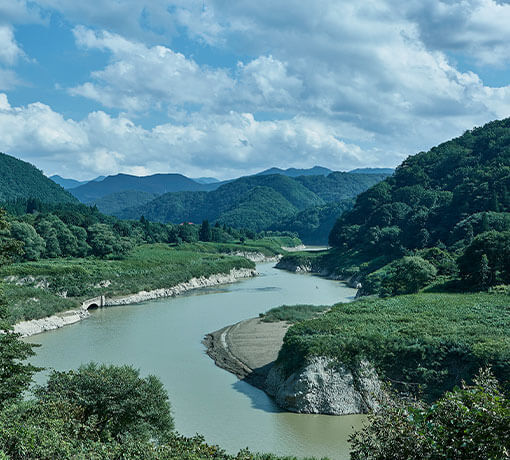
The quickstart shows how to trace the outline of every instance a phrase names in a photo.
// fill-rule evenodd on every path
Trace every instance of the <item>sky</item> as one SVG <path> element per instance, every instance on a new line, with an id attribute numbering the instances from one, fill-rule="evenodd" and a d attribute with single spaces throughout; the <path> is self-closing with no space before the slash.
<path id="1" fill-rule="evenodd" d="M 510 116 L 510 0 L 374 0 L 354 1 L 332 0 L 87 0 L 0 0 L 0 151 L 32 163 L 45 172 L 83 180 L 119 172 L 140 175 L 178 171 L 192 177 L 211 176 L 223 179 L 252 173 L 274 166 L 307 168 L 318 164 L 338 171 L 362 167 L 395 167 L 408 155 L 420 152 L 489 121 Z"/>

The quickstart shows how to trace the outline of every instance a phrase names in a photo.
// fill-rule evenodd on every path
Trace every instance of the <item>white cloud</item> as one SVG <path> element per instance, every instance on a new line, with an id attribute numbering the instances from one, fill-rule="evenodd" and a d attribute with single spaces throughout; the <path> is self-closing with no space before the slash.
<path id="1" fill-rule="evenodd" d="M 91 113 L 81 121 L 66 119 L 46 105 L 37 102 L 24 107 L 11 107 L 5 94 L 0 94 L 0 150 L 33 162 L 47 172 L 84 178 L 120 172 L 144 174 L 173 171 L 196 175 L 209 174 L 221 177 L 231 177 L 257 171 L 272 165 L 288 166 L 311 166 L 315 164 L 326 164 L 337 169 L 346 169 L 369 163 L 381 163 L 375 152 L 362 150 L 359 146 L 342 141 L 334 124 L 326 124 L 303 116 L 281 121 L 258 121 L 250 114 L 229 113 L 224 115 L 204 116 L 195 113 L 186 125 L 179 125 L 166 123 L 147 130 L 125 117 L 113 117 L 101 111 Z"/>
<path id="2" fill-rule="evenodd" d="M 77 27 L 74 32 L 78 45 L 85 48 L 93 48 L 105 50 L 111 53 L 111 62 L 103 69 L 92 73 L 93 82 L 88 82 L 70 90 L 72 95 L 79 95 L 96 100 L 107 107 L 118 107 L 129 112 L 144 111 L 156 107 L 161 107 L 162 103 L 178 106 L 189 104 L 201 105 L 214 103 L 221 93 L 228 91 L 235 84 L 226 71 L 201 67 L 192 60 L 163 46 L 148 47 L 138 42 L 131 42 L 117 35 L 106 32 L 96 33 L 82 27 Z"/>
<path id="3" fill-rule="evenodd" d="M 400 4 L 401 11 L 405 11 L 408 18 L 417 24 L 422 39 L 430 48 L 460 53 L 477 60 L 482 64 L 488 65 L 504 66 L 509 64 L 510 54 L 510 49 L 508 45 L 510 41 L 510 3 L 491 0 L 463 0 L 454 2 L 441 0 L 413 0 Z"/>
<path id="4" fill-rule="evenodd" d="M 11 66 L 15 64 L 19 58 L 25 56 L 22 50 L 16 41 L 14 35 L 12 28 L 4 25 L 0 25 L 0 63 Z"/>

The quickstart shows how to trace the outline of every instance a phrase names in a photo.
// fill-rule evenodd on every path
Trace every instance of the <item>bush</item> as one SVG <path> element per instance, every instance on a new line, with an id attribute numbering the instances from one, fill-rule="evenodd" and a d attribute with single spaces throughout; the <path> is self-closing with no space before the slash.
<path id="1" fill-rule="evenodd" d="M 482 459 L 503 459 L 509 457 L 510 444 L 510 401 L 502 394 L 497 382 L 490 372 L 482 371 L 475 380 L 475 385 L 471 386 L 464 385 L 446 394 L 433 405 L 428 406 L 415 401 L 406 404 L 398 400 L 386 402 L 378 413 L 369 416 L 369 424 L 351 437 L 352 448 L 351 460 L 373 460 Z"/>
<path id="2" fill-rule="evenodd" d="M 81 421 L 92 428 L 102 440 L 115 439 L 128 435 L 137 439 L 148 440 L 153 439 L 161 441 L 168 439 L 173 425 L 167 393 L 159 379 L 151 375 L 145 378 L 141 378 L 138 371 L 129 366 L 108 366 L 91 363 L 80 367 L 77 371 L 61 372 L 54 371 L 50 376 L 45 387 L 38 388 L 36 394 L 44 402 L 61 403 L 79 407 L 81 411 Z"/>
<path id="3" fill-rule="evenodd" d="M 416 293 L 432 281 L 437 276 L 437 270 L 431 263 L 419 256 L 407 256 L 393 262 L 374 272 L 366 277 L 361 293 L 362 295 L 373 294 L 378 294 L 382 296 L 390 296 Z"/>

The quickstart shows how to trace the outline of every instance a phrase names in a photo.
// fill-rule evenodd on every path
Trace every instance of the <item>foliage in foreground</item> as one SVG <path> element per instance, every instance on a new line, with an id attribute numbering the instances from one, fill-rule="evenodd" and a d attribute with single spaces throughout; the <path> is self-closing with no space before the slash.
<path id="1" fill-rule="evenodd" d="M 155 376 L 140 377 L 138 371 L 129 366 L 108 366 L 91 363 L 73 371 L 52 373 L 46 385 L 38 388 L 35 393 L 35 398 L 10 404 L 0 410 L 0 458 L 9 458 L 13 460 L 37 459 L 41 460 L 66 459 L 85 459 L 200 460 L 205 459 L 228 460 L 269 460 L 278 458 L 271 455 L 257 455 L 244 450 L 235 455 L 229 455 L 220 447 L 207 444 L 201 436 L 186 438 L 174 432 L 167 391 Z"/>
<path id="2" fill-rule="evenodd" d="M 501 391 L 496 380 L 489 371 L 483 371 L 476 377 L 474 386 L 463 385 L 447 393 L 431 406 L 415 401 L 406 404 L 398 400 L 387 401 L 378 413 L 369 416 L 369 424 L 351 437 L 352 448 L 351 460 L 432 460 L 449 459 L 453 460 L 474 459 L 500 460 L 510 458 L 510 401 Z"/>

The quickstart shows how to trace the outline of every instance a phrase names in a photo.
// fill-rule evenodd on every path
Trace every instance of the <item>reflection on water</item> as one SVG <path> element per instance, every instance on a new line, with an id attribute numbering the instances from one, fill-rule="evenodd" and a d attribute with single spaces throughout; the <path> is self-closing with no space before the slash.
<path id="1" fill-rule="evenodd" d="M 218 444 L 232 452 L 248 447 L 256 451 L 272 452 L 282 455 L 329 457 L 333 459 L 349 459 L 347 438 L 354 426 L 360 426 L 364 416 L 347 416 L 341 417 L 295 414 L 284 412 L 264 393 L 216 366 L 206 354 L 201 341 L 205 334 L 241 320 L 256 316 L 270 308 L 284 304 L 330 304 L 351 299 L 355 291 L 337 282 L 308 275 L 297 275 L 273 269 L 270 264 L 261 264 L 256 267 L 262 275 L 230 285 L 204 289 L 179 297 L 93 311 L 91 318 L 74 325 L 27 339 L 42 345 L 33 361 L 38 365 L 61 370 L 76 367 L 91 360 L 108 363 L 131 364 L 140 369 L 143 374 L 151 373 L 160 377 L 169 393 L 177 430 L 186 435 L 204 434 L 208 442 Z M 42 373 L 38 380 L 45 379 Z"/>

